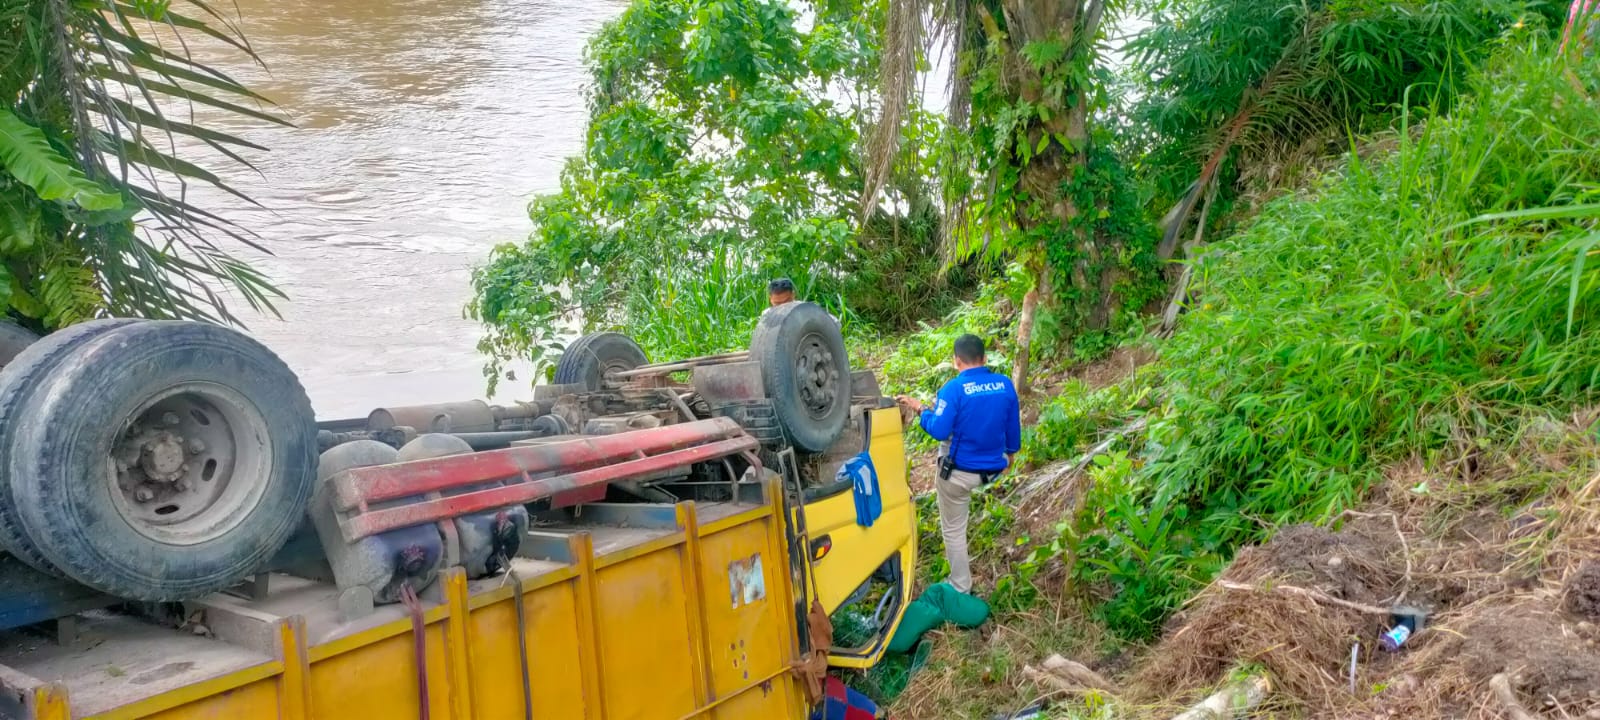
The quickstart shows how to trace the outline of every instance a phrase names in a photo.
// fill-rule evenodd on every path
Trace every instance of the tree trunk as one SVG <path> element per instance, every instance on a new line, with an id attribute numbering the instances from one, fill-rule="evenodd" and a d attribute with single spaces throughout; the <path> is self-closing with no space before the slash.
<path id="1" fill-rule="evenodd" d="M 1170 336 L 1174 329 L 1179 314 L 1187 301 L 1194 268 L 1193 263 L 1195 253 L 1204 245 L 1204 238 L 1209 212 L 1217 193 L 1217 186 L 1213 183 L 1207 192 L 1200 216 L 1198 220 L 1195 238 L 1185 249 L 1185 257 L 1191 261 L 1185 265 L 1170 301 L 1163 314 L 1163 321 L 1159 332 L 1160 336 Z"/>
<path id="2" fill-rule="evenodd" d="M 1032 335 L 1041 295 L 1049 292 L 1049 278 L 1051 269 L 1048 264 L 1041 261 L 1037 263 L 1030 263 L 1030 270 L 1035 273 L 1035 284 L 1024 296 L 1017 332 L 1015 356 L 1013 364 L 1013 382 L 1019 395 L 1026 396 L 1031 394 L 1031 388 L 1029 374 L 1031 363 Z"/>
<path id="3" fill-rule="evenodd" d="M 1000 0 L 1006 30 L 1001 34 L 993 15 L 980 4 L 976 8 L 990 38 L 1006 43 L 1005 86 L 1018 102 L 1044 106 L 1048 110 L 1017 130 L 1020 145 L 1039 148 L 1038 152 L 1011 159 L 1018 172 L 1014 225 L 1030 242 L 1024 253 L 1034 285 L 1024 297 L 1018 328 L 1012 377 L 1020 395 L 1031 394 L 1032 338 L 1041 305 L 1057 302 L 1052 287 L 1054 278 L 1078 287 L 1098 303 L 1102 277 L 1087 277 L 1081 260 L 1059 279 L 1050 261 L 1052 246 L 1063 242 L 1081 253 L 1094 253 L 1089 233 L 1078 220 L 1081 213 L 1093 208 L 1079 208 L 1066 188 L 1080 175 L 1087 161 L 1089 89 L 1058 73 L 1059 67 L 1039 68 L 1024 56 L 1024 49 L 1035 43 L 1058 42 L 1067 48 L 1069 59 L 1094 52 L 1093 45 L 1107 0 Z"/>

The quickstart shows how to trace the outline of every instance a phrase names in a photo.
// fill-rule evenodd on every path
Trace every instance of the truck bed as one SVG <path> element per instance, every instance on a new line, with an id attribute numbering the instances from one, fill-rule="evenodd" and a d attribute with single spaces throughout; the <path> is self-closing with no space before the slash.
<path id="1" fill-rule="evenodd" d="M 802 718 L 806 712 L 800 690 L 786 670 L 798 652 L 781 512 L 775 502 L 659 505 L 590 505 L 573 517 L 531 530 L 513 564 L 521 591 L 508 575 L 467 582 L 459 568 L 446 573 L 425 592 L 427 702 L 433 719 L 525 718 L 525 698 L 537 718 Z M 179 629 L 136 615 L 93 609 L 77 616 L 79 640 L 66 646 L 36 629 L 0 632 L 0 717 L 27 720 L 177 718 L 284 718 L 401 720 L 422 715 L 412 621 L 402 606 L 386 606 L 348 623 L 342 618 L 335 586 L 286 575 L 272 575 L 265 596 L 255 599 L 219 594 L 184 609 L 199 627 Z M 519 645 L 527 651 L 531 682 L 524 694 Z M 513 597 L 524 603 L 525 624 L 519 637 Z"/>

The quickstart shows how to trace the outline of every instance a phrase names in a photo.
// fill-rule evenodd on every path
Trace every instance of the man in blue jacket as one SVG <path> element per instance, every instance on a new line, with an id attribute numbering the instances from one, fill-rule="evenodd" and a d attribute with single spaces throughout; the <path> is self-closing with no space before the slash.
<path id="1" fill-rule="evenodd" d="M 902 396 L 899 402 L 920 415 L 920 425 L 932 438 L 947 443 L 941 457 L 936 489 L 945 551 L 950 568 L 949 583 L 962 593 L 970 593 L 972 585 L 967 543 L 967 529 L 971 493 L 1007 469 L 1020 449 L 1020 414 L 1018 397 L 1011 379 L 987 368 L 983 340 L 968 333 L 954 342 L 954 364 L 959 374 L 941 388 L 931 409 L 915 398 Z"/>

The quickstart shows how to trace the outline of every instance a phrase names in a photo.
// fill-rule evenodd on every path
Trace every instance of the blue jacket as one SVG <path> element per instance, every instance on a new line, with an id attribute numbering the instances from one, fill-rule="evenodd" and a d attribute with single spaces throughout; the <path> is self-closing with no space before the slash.
<path id="1" fill-rule="evenodd" d="M 949 452 L 952 461 L 959 470 L 985 473 L 1003 471 L 1008 465 L 1007 455 L 1020 451 L 1020 414 L 1018 397 L 1011 379 L 986 367 L 966 369 L 941 388 L 933 407 L 922 412 L 920 418 L 921 427 L 934 439 L 944 441 L 953 438 Z"/>

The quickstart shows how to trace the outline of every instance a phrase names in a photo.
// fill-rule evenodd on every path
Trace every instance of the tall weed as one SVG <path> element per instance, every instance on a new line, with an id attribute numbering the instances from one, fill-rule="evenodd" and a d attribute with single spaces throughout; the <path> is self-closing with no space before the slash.
<path id="1" fill-rule="evenodd" d="M 1563 408 L 1600 399 L 1600 303 L 1594 302 L 1600 264 L 1587 261 L 1596 247 L 1595 219 L 1600 213 L 1600 120 L 1591 101 L 1570 83 L 1552 54 L 1533 40 L 1517 39 L 1470 80 L 1469 93 L 1452 113 L 1400 128 L 1395 153 L 1365 163 L 1355 157 L 1311 193 L 1277 199 L 1238 235 L 1220 244 L 1197 268 L 1202 302 L 1160 354 L 1167 402 L 1153 418 L 1144 444 L 1146 464 L 1097 509 L 1105 525 L 1090 533 L 1074 575 L 1109 588 L 1103 614 L 1124 635 L 1147 635 L 1170 607 L 1239 543 L 1262 539 L 1278 524 L 1327 518 L 1357 500 L 1385 462 L 1417 453 L 1439 459 L 1463 436 L 1495 435 L 1527 408 Z M 1150 553 L 1156 526 L 1176 562 Z"/>

